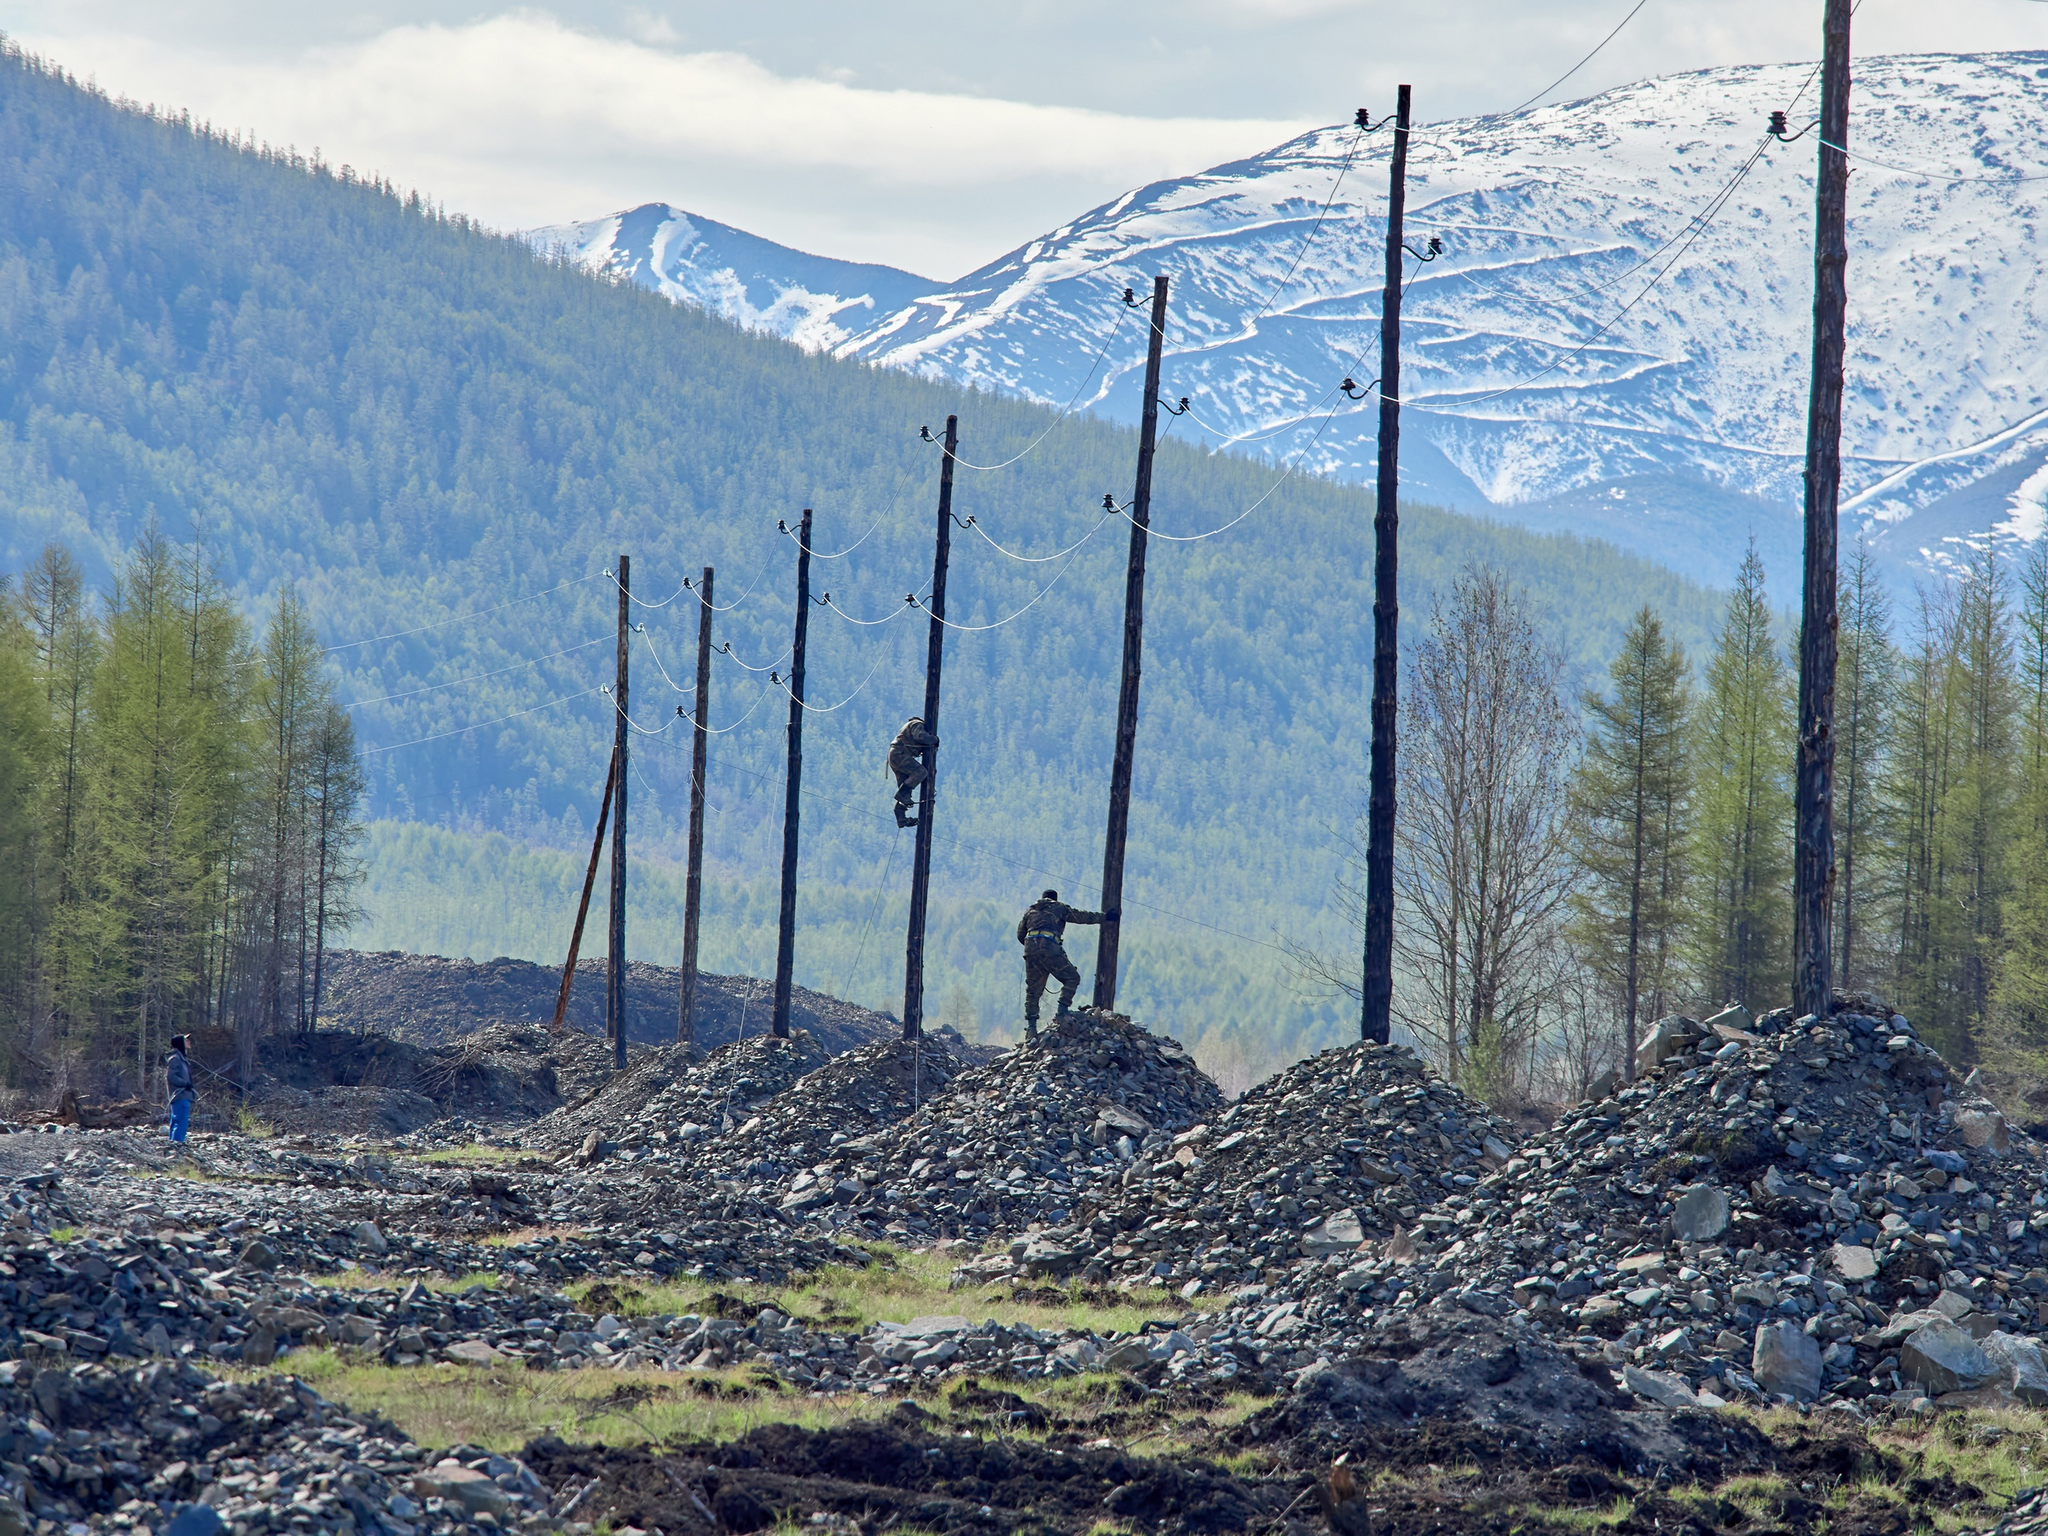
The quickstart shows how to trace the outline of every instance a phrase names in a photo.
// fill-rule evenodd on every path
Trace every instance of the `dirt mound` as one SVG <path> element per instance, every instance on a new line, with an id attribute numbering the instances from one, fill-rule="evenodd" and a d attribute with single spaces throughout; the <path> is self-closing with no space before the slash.
<path id="1" fill-rule="evenodd" d="M 1292 1528 L 1281 1522 L 1296 1491 L 1286 1484 L 1240 1478 L 1201 1464 L 1147 1460 L 1109 1449 L 1047 1447 L 1022 1439 L 929 1434 L 923 1411 L 906 1406 L 886 1421 L 812 1432 L 782 1425 L 760 1428 L 727 1445 L 688 1445 L 658 1454 L 636 1449 L 574 1448 L 552 1438 L 533 1441 L 524 1455 L 544 1479 L 563 1486 L 595 1484 L 585 1508 L 612 1524 L 688 1536 L 769 1530 L 785 1515 L 805 1528 L 877 1530 L 893 1527 L 967 1533 L 1086 1532 L 1112 1518 L 1121 1528 L 1153 1532 L 1200 1533 Z"/>
<path id="2" fill-rule="evenodd" d="M 506 957 L 485 962 L 391 952 L 334 951 L 325 960 L 330 983 L 322 1020 L 343 1031 L 370 1031 L 428 1043 L 444 1042 L 499 1022 L 547 1022 L 553 1018 L 561 977 L 560 968 Z M 771 984 L 757 979 L 700 974 L 694 1044 L 707 1052 L 762 1030 L 770 1020 Z M 800 987 L 793 992 L 792 1027 L 809 1031 L 829 1055 L 901 1031 L 898 1021 Z M 675 1039 L 680 970 L 631 961 L 625 978 L 628 1043 L 673 1044 Z M 604 1034 L 605 962 L 587 959 L 579 963 L 565 1018 L 578 1033 Z"/>
<path id="3" fill-rule="evenodd" d="M 1520 1138 L 1512 1125 L 1469 1096 L 1439 1079 L 1411 1051 L 1364 1043 L 1322 1052 L 1255 1086 L 1211 1124 L 1137 1157 L 1119 1185 L 1106 1191 L 1091 1212 L 1102 1270 L 1113 1276 L 1237 1283 L 1273 1264 L 1291 1264 L 1306 1251 L 1328 1252 L 1410 1226 L 1450 1190 L 1470 1188 L 1505 1163 Z"/>

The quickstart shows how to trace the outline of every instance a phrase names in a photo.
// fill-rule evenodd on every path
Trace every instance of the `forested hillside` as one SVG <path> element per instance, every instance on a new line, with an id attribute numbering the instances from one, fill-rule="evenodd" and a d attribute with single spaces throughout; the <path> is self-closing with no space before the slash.
<path id="1" fill-rule="evenodd" d="M 793 549 L 777 521 L 816 508 L 817 576 L 833 607 L 812 613 L 800 980 L 893 1007 L 908 843 L 890 823 L 881 760 L 886 739 L 920 699 L 926 621 L 903 598 L 927 589 L 938 456 L 917 431 L 959 413 L 965 461 L 958 492 L 948 640 L 932 996 L 963 985 L 990 1023 L 1015 1017 L 1014 911 L 1046 882 L 1088 899 L 1099 848 L 1116 686 L 1126 529 L 1100 503 L 1130 493 L 1134 437 L 1111 426 L 803 353 L 634 289 L 596 281 L 357 173 L 116 104 L 15 54 L 0 60 L 0 557 L 16 572 L 59 539 L 101 587 L 150 523 L 202 556 L 259 620 L 294 586 L 326 643 L 362 747 L 373 827 L 361 942 L 558 958 L 608 752 L 615 554 L 632 554 L 636 610 L 632 835 L 651 901 L 632 929 L 635 952 L 668 960 L 678 945 L 659 864 L 678 859 L 689 745 L 668 679 L 687 685 L 698 609 L 682 578 L 716 565 L 719 640 L 709 840 L 715 890 L 704 958 L 718 969 L 766 968 L 773 950 L 757 941 L 779 841 L 785 694 L 763 680 L 789 645 Z M 1370 620 L 1368 496 L 1202 449 L 1181 426 L 1160 452 L 1154 522 L 1165 534 L 1220 536 L 1153 545 L 1123 999 L 1186 1036 L 1245 1030 L 1286 1051 L 1346 1011 L 1291 991 L 1277 935 L 1342 940 L 1327 896 L 1342 861 L 1326 829 L 1347 824 L 1362 796 Z M 1490 561 L 1529 590 L 1573 682 L 1598 676 L 1636 608 L 1652 605 L 1694 655 L 1704 655 L 1716 600 L 1647 561 L 1412 507 L 1404 513 L 1402 582 L 1412 636 L 1460 565 Z"/>

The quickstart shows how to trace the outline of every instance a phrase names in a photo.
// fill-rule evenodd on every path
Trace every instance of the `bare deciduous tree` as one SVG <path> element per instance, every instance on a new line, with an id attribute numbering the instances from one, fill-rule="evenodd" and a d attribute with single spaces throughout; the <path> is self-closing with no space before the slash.
<path id="1" fill-rule="evenodd" d="M 1514 1089 L 1513 1078 L 1527 1062 L 1559 978 L 1558 928 L 1574 880 L 1565 820 L 1566 786 L 1577 737 L 1576 720 L 1559 692 L 1562 658 L 1537 624 L 1527 597 L 1501 571 L 1469 565 L 1434 611 L 1413 655 L 1405 697 L 1401 761 L 1403 772 L 1396 847 L 1397 943 L 1408 984 L 1397 992 L 1396 1010 L 1404 1027 L 1438 1053 L 1448 1075 L 1494 1097 Z"/>

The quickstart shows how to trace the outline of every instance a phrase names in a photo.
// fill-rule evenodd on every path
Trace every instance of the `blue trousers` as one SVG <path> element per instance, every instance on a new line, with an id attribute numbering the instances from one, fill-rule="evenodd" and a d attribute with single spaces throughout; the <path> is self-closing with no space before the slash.
<path id="1" fill-rule="evenodd" d="M 192 1101 L 188 1098 L 182 1098 L 173 1102 L 170 1107 L 170 1122 L 169 1135 L 172 1142 L 183 1143 L 187 1138 L 192 1106 Z"/>

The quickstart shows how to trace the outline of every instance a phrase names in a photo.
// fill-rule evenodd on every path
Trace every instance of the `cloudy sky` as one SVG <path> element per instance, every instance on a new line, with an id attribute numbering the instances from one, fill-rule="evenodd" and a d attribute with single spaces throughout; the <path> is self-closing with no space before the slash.
<path id="1" fill-rule="evenodd" d="M 248 4 L 227 0 L 0 0 L 0 31 L 110 90 L 385 175 L 504 229 L 565 222 L 661 199 L 805 249 L 953 278 L 1129 187 L 1264 148 L 1313 123 L 1347 120 L 1357 105 L 1389 109 L 1397 81 L 1413 81 L 1418 115 L 1430 120 L 1512 108 L 1552 83 L 1630 14 L 1636 0 L 1197 0 L 1113 7 L 1098 0 L 1030 0 L 1019 4 L 793 0 L 574 0 L 546 7 L 421 0 L 409 6 Z M 1821 0 L 1647 0 L 1619 34 L 1551 99 L 1565 99 L 1645 76 L 1723 64 L 1812 58 L 1818 51 Z M 1858 53 L 2048 47 L 2048 5 L 2034 0 L 1864 0 L 1856 20 Z"/>

